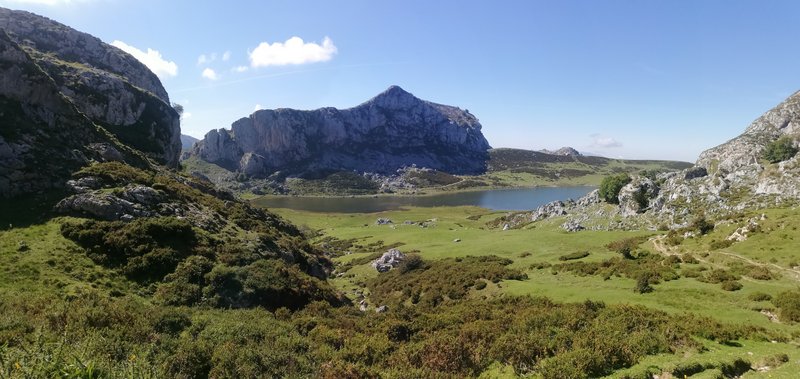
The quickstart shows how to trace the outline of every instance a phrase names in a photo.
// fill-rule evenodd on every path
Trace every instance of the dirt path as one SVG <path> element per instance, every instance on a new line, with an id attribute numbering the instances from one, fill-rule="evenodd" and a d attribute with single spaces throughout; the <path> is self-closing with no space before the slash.
<path id="1" fill-rule="evenodd" d="M 724 255 L 747 262 L 749 264 L 761 267 L 771 267 L 789 275 L 787 276 L 797 281 L 800 281 L 800 271 L 794 269 L 782 267 L 776 264 L 770 263 L 761 263 L 735 253 L 718 251 L 711 254 L 717 254 Z M 680 255 L 679 253 L 675 252 L 664 243 L 665 235 L 654 237 L 649 239 L 656 251 L 663 255 Z M 717 264 L 708 260 L 695 255 L 695 258 L 699 261 L 711 265 L 712 267 L 725 268 L 724 265 Z M 744 277 L 744 279 L 752 281 L 751 279 Z"/>

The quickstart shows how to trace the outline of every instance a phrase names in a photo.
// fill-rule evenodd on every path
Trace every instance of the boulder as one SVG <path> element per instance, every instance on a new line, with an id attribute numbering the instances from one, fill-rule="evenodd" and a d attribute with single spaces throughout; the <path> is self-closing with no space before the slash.
<path id="1" fill-rule="evenodd" d="M 377 225 L 388 225 L 393 223 L 392 220 L 391 220 L 387 218 L 378 218 L 375 223 Z"/>
<path id="2" fill-rule="evenodd" d="M 558 216 L 565 215 L 568 213 L 568 209 L 575 205 L 571 200 L 565 203 L 559 200 L 557 200 L 541 206 L 532 212 L 531 217 L 531 221 L 538 221 L 540 220 Z"/>
<path id="3" fill-rule="evenodd" d="M 377 271 L 382 273 L 388 271 L 402 263 L 405 259 L 405 255 L 400 250 L 396 249 L 390 249 L 376 260 L 372 262 L 372 267 L 376 269 Z"/>
<path id="4" fill-rule="evenodd" d="M 586 229 L 580 223 L 574 220 L 569 220 L 567 221 L 561 225 L 561 228 L 568 232 L 575 232 L 580 231 Z"/>

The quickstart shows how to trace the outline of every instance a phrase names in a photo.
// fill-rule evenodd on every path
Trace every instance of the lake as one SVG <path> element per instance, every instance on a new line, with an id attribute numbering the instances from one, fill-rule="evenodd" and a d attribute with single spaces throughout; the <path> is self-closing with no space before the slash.
<path id="1" fill-rule="evenodd" d="M 398 209 L 402 207 L 471 206 L 476 206 L 496 210 L 530 210 L 552 201 L 558 200 L 577 199 L 592 191 L 596 187 L 582 186 L 572 187 L 548 187 L 501 189 L 448 193 L 420 196 L 389 196 L 367 197 L 293 197 L 269 196 L 253 200 L 253 205 L 269 208 L 286 208 L 298 210 L 317 212 L 348 213 L 370 213 Z"/>

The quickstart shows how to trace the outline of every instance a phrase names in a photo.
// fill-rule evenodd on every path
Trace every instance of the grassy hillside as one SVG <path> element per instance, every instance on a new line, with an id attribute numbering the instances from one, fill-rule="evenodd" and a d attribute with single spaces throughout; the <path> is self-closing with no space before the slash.
<path id="1" fill-rule="evenodd" d="M 796 248 L 800 233 L 794 225 L 800 224 L 800 211 L 796 209 L 776 209 L 742 214 L 735 218 L 717 221 L 717 227 L 708 234 L 689 238 L 663 232 L 589 231 L 566 233 L 558 227 L 562 221 L 554 219 L 529 225 L 522 229 L 504 231 L 486 225 L 504 214 L 471 207 L 422 208 L 363 215 L 318 214 L 278 209 L 280 214 L 295 222 L 319 231 L 317 245 L 334 255 L 339 273 L 333 282 L 356 302 L 363 296 L 369 306 L 409 307 L 448 306 L 466 301 L 484 301 L 521 296 L 545 296 L 561 303 L 601 302 L 608 306 L 640 306 L 676 317 L 698 317 L 731 326 L 735 325 L 755 333 L 734 341 L 711 340 L 701 333 L 691 339 L 699 345 L 688 349 L 671 349 L 643 359 L 623 370 L 602 373 L 620 377 L 645 377 L 649 374 L 671 373 L 676 377 L 727 377 L 744 373 L 744 377 L 791 378 L 800 367 L 797 345 L 800 331 L 792 315 L 792 295 L 800 299 L 800 252 Z M 423 263 L 406 273 L 395 270 L 381 275 L 368 264 L 390 246 L 419 256 Z M 749 223 L 751 219 L 759 219 L 760 229 L 743 242 L 721 243 L 736 229 Z M 633 240 L 632 259 L 624 259 L 612 242 Z M 498 375 L 506 370 L 521 372 L 513 367 L 501 365 L 486 369 Z M 394 224 L 376 225 L 376 218 L 390 218 Z M 644 280 L 653 291 L 635 292 Z M 473 263 L 471 257 L 483 257 L 490 260 Z M 712 333 L 718 327 L 706 325 L 703 330 Z M 738 364 L 745 372 L 733 373 Z"/>

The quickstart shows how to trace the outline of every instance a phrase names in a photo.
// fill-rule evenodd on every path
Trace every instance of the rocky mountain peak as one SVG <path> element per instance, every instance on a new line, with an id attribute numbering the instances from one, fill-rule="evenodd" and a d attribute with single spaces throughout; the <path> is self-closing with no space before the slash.
<path id="1" fill-rule="evenodd" d="M 233 123 L 230 131 L 222 129 L 209 132 L 194 148 L 192 154 L 203 160 L 256 177 L 269 175 L 277 171 L 287 174 L 333 171 L 351 171 L 390 174 L 403 167 L 415 165 L 453 173 L 477 173 L 485 170 L 490 146 L 480 131 L 481 126 L 476 117 L 461 108 L 424 101 L 397 86 L 392 87 L 356 107 L 346 109 L 326 108 L 309 111 L 286 109 L 258 111 Z"/>

